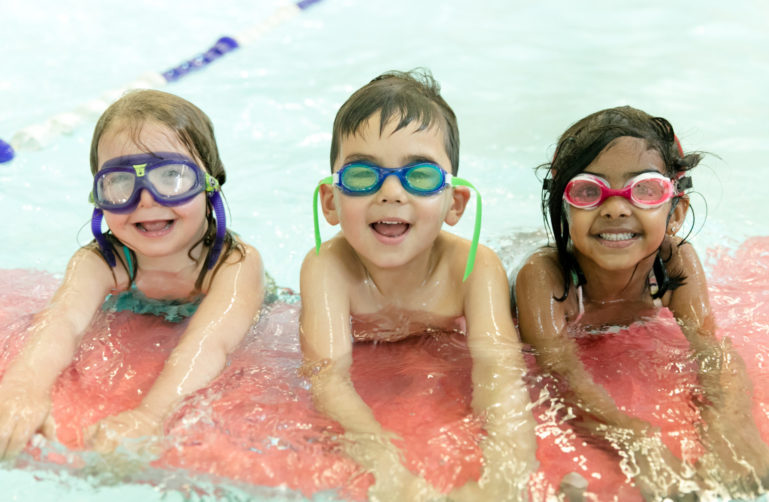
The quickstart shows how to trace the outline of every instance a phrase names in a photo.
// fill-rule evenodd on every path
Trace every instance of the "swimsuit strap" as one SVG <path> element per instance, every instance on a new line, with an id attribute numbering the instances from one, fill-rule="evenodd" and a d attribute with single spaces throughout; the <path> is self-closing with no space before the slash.
<path id="1" fill-rule="evenodd" d="M 579 282 L 579 274 L 574 270 L 571 271 L 572 282 L 575 286 L 578 300 L 578 314 L 575 320 L 575 322 L 580 320 L 584 313 L 584 307 L 582 286 Z"/>
<path id="2" fill-rule="evenodd" d="M 656 275 L 654 272 L 654 268 L 652 268 L 649 273 L 647 280 L 647 284 L 649 289 L 650 294 L 653 296 L 657 294 L 659 290 L 659 286 L 657 280 Z M 662 307 L 662 303 L 661 298 L 654 298 L 653 303 L 655 307 Z"/>
<path id="3" fill-rule="evenodd" d="M 123 245 L 123 250 L 126 261 L 128 271 L 129 279 L 133 276 L 133 265 L 131 257 L 130 250 L 126 247 L 128 246 Z"/>

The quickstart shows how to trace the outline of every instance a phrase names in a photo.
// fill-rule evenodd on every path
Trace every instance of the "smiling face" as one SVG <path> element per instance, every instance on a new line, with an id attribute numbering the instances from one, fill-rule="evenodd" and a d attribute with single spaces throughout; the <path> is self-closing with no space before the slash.
<path id="1" fill-rule="evenodd" d="M 367 266 L 385 269 L 402 266 L 420 258 L 427 258 L 444 222 L 454 225 L 465 207 L 454 194 L 457 189 L 449 187 L 433 195 L 423 196 L 410 193 L 402 185 L 397 176 L 387 176 L 378 192 L 360 196 L 343 194 L 338 187 L 327 185 L 321 187 L 322 204 L 325 217 L 330 224 L 340 224 L 345 238 Z M 417 162 L 432 162 L 450 173 L 451 164 L 445 149 L 445 141 L 441 129 L 434 126 L 420 131 L 416 121 L 396 131 L 397 118 L 387 122 L 380 135 L 380 114 L 376 113 L 363 123 L 357 132 L 342 138 L 338 155 L 333 166 L 334 173 L 350 162 L 361 161 L 393 169 Z"/>
<path id="2" fill-rule="evenodd" d="M 678 227 L 685 216 L 685 204 L 680 204 L 668 219 L 672 202 L 667 202 L 656 208 L 643 209 L 635 206 L 627 199 L 620 196 L 607 197 L 596 209 L 580 209 L 568 206 L 570 235 L 575 256 L 584 273 L 614 271 L 633 271 L 639 263 L 652 263 L 669 227 Z M 644 172 L 665 172 L 663 159 L 657 150 L 649 148 L 645 140 L 631 137 L 620 137 L 609 144 L 588 166 L 584 172 L 601 177 L 607 181 L 613 189 L 622 189 L 628 180 Z"/>
<path id="3" fill-rule="evenodd" d="M 206 229 L 206 197 L 204 192 L 199 194 L 186 203 L 175 206 L 165 206 L 158 203 L 147 190 L 142 190 L 138 204 L 132 212 L 121 214 L 104 210 L 104 219 L 115 236 L 136 253 L 138 258 L 147 257 L 159 258 L 164 257 L 180 258 L 184 264 L 190 260 L 187 254 L 193 244 L 202 238 Z M 175 152 L 191 158 L 199 165 L 206 169 L 199 159 L 194 158 L 171 130 L 160 123 L 150 121 L 141 124 L 141 130 L 136 140 L 130 127 L 120 123 L 114 123 L 102 136 L 98 145 L 98 164 L 100 168 L 106 161 L 118 157 L 149 152 Z"/>

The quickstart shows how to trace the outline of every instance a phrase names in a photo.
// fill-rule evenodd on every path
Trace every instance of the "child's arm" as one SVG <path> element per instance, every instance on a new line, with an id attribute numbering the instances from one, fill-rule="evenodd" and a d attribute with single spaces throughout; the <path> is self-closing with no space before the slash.
<path id="1" fill-rule="evenodd" d="M 162 422 L 167 413 L 187 395 L 205 386 L 220 374 L 225 365 L 228 354 L 240 343 L 259 313 L 264 295 L 264 273 L 260 254 L 253 248 L 245 244 L 245 254 L 241 260 L 237 252 L 230 255 L 217 272 L 206 295 L 178 343 L 166 362 L 162 371 L 138 407 L 105 419 L 90 427 L 88 431 L 88 443 L 97 450 L 108 451 L 115 448 L 123 437 L 141 437 L 160 434 Z"/>
<path id="2" fill-rule="evenodd" d="M 601 438 L 624 455 L 629 469 L 639 471 L 635 479 L 642 491 L 649 494 L 666 494 L 676 489 L 678 474 L 681 470 L 680 462 L 664 445 L 649 423 L 622 412 L 601 385 L 595 383 L 579 358 L 576 344 L 566 333 L 566 302 L 559 302 L 554 298 L 562 296 L 563 281 L 558 263 L 548 250 L 541 250 L 530 257 L 518 273 L 515 284 L 519 327 L 523 341 L 531 345 L 542 368 L 562 380 L 566 385 L 571 398 L 569 403 L 577 406 L 579 414 L 570 422 L 575 426 L 585 430 L 595 437 Z"/>
<path id="3" fill-rule="evenodd" d="M 699 409 L 707 426 L 702 429 L 712 457 L 708 460 L 719 464 L 724 482 L 755 490 L 759 488 L 762 480 L 765 486 L 769 486 L 769 449 L 763 441 L 753 418 L 752 383 L 746 373 L 744 362 L 738 353 L 734 350 L 728 337 L 719 340 L 716 335 L 715 321 L 710 308 L 707 284 L 704 271 L 694 248 L 686 243 L 676 248 L 669 266 L 669 270 L 682 270 L 686 278 L 684 284 L 672 292 L 669 307 L 676 317 L 692 347 L 698 364 L 698 375 L 704 396 L 704 404 Z"/>
<path id="4" fill-rule="evenodd" d="M 460 499 L 477 500 L 479 496 L 486 500 L 524 500 L 528 497 L 527 485 L 530 474 L 537 468 L 535 424 L 531 411 L 529 394 L 524 382 L 526 366 L 522 356 L 521 345 L 511 316 L 508 283 L 503 266 L 495 253 L 485 246 L 479 246 L 473 271 L 464 287 L 464 308 L 467 325 L 468 344 L 473 361 L 472 370 L 473 394 L 472 405 L 475 412 L 485 418 L 485 430 L 487 435 L 481 444 L 485 462 L 482 476 L 477 484 L 481 491 L 470 496 L 462 495 L 466 488 L 457 490 L 453 493 Z"/>
<path id="5" fill-rule="evenodd" d="M 301 281 L 302 309 L 300 323 L 300 338 L 305 367 L 312 385 L 311 390 L 315 405 L 319 411 L 340 424 L 346 432 L 341 442 L 344 452 L 364 469 L 374 474 L 376 482 L 369 492 L 371 499 L 396 500 L 418 500 L 433 496 L 434 492 L 426 482 L 410 473 L 401 463 L 399 450 L 389 439 L 395 437 L 383 428 L 354 388 L 350 374 L 352 359 L 352 343 L 348 281 L 348 274 L 340 259 L 335 256 L 333 245 L 325 244 L 320 254 L 309 253 L 302 266 Z"/>
<path id="6" fill-rule="evenodd" d="M 53 436 L 53 419 L 49 416 L 51 406 L 50 393 L 51 387 L 62 370 L 70 363 L 83 334 L 106 295 L 114 285 L 114 279 L 109 267 L 104 260 L 91 250 L 83 248 L 75 253 L 69 262 L 64 280 L 47 307 L 36 315 L 30 328 L 31 333 L 20 353 L 8 367 L 0 384 L 0 458 L 11 456 L 22 450 L 34 433 L 43 428 L 46 435 Z"/>

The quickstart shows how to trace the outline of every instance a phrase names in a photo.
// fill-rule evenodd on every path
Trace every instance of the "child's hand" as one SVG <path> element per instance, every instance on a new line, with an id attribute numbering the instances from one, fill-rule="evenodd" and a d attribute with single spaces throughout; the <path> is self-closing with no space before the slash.
<path id="1" fill-rule="evenodd" d="M 647 500 L 667 499 L 686 500 L 690 498 L 691 494 L 699 491 L 702 487 L 702 481 L 691 466 L 683 462 L 671 452 L 661 440 L 659 434 L 650 431 L 647 435 L 636 437 L 629 442 L 624 449 L 620 449 L 620 454 L 623 458 L 620 463 L 624 472 L 634 472 L 633 481 Z"/>
<path id="2" fill-rule="evenodd" d="M 399 463 L 391 465 L 389 469 L 382 469 L 377 472 L 375 484 L 370 487 L 368 493 L 369 500 L 373 502 L 383 502 L 388 501 L 399 502 L 403 501 L 416 502 L 429 502 L 446 500 L 446 497 L 439 492 L 423 478 L 414 474 Z"/>
<path id="3" fill-rule="evenodd" d="M 486 472 L 490 469 L 488 463 L 484 470 L 484 474 L 480 481 L 470 481 L 461 487 L 453 489 L 448 496 L 448 500 L 452 502 L 501 501 L 511 500 L 516 501 L 524 501 L 528 500 L 528 493 L 525 481 L 522 484 L 520 479 L 512 479 L 503 472 Z"/>
<path id="4" fill-rule="evenodd" d="M 508 499 L 495 497 L 492 490 L 487 486 L 483 488 L 475 481 L 470 481 L 461 487 L 453 489 L 447 497 L 449 502 L 471 502 L 491 500 L 509 500 L 524 501 L 528 499 L 524 496 L 518 498 Z"/>
<path id="5" fill-rule="evenodd" d="M 701 433 L 704 444 L 709 451 L 698 463 L 698 468 L 706 479 L 713 479 L 728 489 L 731 496 L 752 498 L 769 489 L 769 448 L 763 441 L 752 420 L 736 420 L 736 416 L 731 420 L 713 409 L 703 410 L 703 418 L 706 424 Z"/>
<path id="6" fill-rule="evenodd" d="M 55 439 L 55 425 L 50 414 L 51 406 L 51 400 L 48 390 L 39 392 L 22 385 L 15 385 L 4 382 L 4 385 L 0 386 L 0 459 L 6 459 L 16 455 L 24 448 L 32 436 L 38 431 L 42 431 L 44 435 L 50 439 Z"/>
<path id="7" fill-rule="evenodd" d="M 88 427 L 85 432 L 85 444 L 90 448 L 102 453 L 108 453 L 113 451 L 126 439 L 135 439 L 140 441 L 134 443 L 138 448 L 147 449 L 152 443 L 153 437 L 162 435 L 162 419 L 139 407 L 104 419 Z"/>

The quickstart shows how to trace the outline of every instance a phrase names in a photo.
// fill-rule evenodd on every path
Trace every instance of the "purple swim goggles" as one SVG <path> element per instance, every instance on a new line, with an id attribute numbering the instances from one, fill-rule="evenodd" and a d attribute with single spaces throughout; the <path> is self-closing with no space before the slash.
<path id="1" fill-rule="evenodd" d="M 216 223 L 216 237 L 207 267 L 211 269 L 215 264 L 220 254 L 226 232 L 226 222 L 224 209 L 221 199 L 219 182 L 193 162 L 189 157 L 173 152 L 154 152 L 119 157 L 108 160 L 95 175 L 93 189 L 88 199 L 96 206 L 93 213 L 91 228 L 105 258 L 110 265 L 114 267 L 116 263 L 112 246 L 101 231 L 101 223 L 104 210 L 116 213 L 125 213 L 133 211 L 138 204 L 142 190 L 147 190 L 158 203 L 165 206 L 174 206 L 186 203 L 203 191 L 207 193 L 215 213 Z"/>

